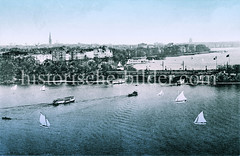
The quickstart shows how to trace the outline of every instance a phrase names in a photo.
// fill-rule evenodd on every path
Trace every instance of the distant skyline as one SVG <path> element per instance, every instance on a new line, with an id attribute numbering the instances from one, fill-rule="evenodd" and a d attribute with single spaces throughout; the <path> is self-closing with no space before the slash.
<path id="1" fill-rule="evenodd" d="M 195 42 L 235 41 L 240 41 L 240 11 L 240 0 L 47 0 L 0 0 L 0 45 L 19 44 L 25 45 L 44 44 L 48 44 L 49 38 L 49 33 L 51 33 L 52 43 L 77 44 L 77 43 L 94 44 L 120 44 L 157 43 L 167 43 L 171 42 L 178 43 L 188 42 L 190 38 Z"/>

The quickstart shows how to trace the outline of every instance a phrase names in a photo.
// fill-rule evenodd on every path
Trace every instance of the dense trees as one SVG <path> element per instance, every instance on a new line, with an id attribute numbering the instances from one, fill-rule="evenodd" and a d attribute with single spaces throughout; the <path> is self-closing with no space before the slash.
<path id="1" fill-rule="evenodd" d="M 97 70 L 104 72 L 111 70 L 115 70 L 119 61 L 123 65 L 125 65 L 128 59 L 135 57 L 146 57 L 150 59 L 162 59 L 168 56 L 175 56 L 182 55 L 186 52 L 192 53 L 196 52 L 209 51 L 209 48 L 202 44 L 198 45 L 184 44 L 186 45 L 175 45 L 171 43 L 164 46 L 158 47 L 150 46 L 144 47 L 124 48 L 109 48 L 113 53 L 112 64 L 109 58 L 101 58 L 103 59 L 94 58 L 93 60 L 89 60 L 85 55 L 83 60 L 76 60 L 68 62 L 62 61 L 55 62 L 51 60 L 46 60 L 42 63 L 41 63 L 30 56 L 25 55 L 31 53 L 37 54 L 39 53 L 44 54 L 48 54 L 54 52 L 52 51 L 64 50 L 68 53 L 75 52 L 82 53 L 94 50 L 94 48 L 88 48 L 82 49 L 79 47 L 69 47 L 65 46 L 57 47 L 50 47 L 25 49 L 15 48 L 10 49 L 4 59 L 0 59 L 0 83 L 9 83 L 15 80 L 13 78 L 21 79 L 23 70 L 25 74 L 39 76 L 37 75 L 56 74 L 63 75 L 66 73 L 76 73 L 85 74 L 90 73 Z M 125 69 L 128 70 L 137 70 L 130 66 L 126 66 Z M 107 46 L 102 46 L 101 49 L 106 50 Z M 24 55 L 26 56 L 18 56 L 19 54 Z M 8 51 L 8 48 L 3 50 Z"/>
<path id="2" fill-rule="evenodd" d="M 198 44 L 200 45 L 196 45 L 196 52 L 200 52 L 209 51 L 210 49 L 204 45 L 202 44 Z"/>
<path id="3" fill-rule="evenodd" d="M 85 74 L 97 71 L 98 70 L 102 70 L 100 71 L 105 72 L 109 70 L 114 70 L 114 69 L 110 63 L 98 60 L 98 62 L 97 62 L 93 60 L 84 60 L 86 61 L 78 60 L 68 62 L 64 61 L 59 61 L 55 62 L 51 60 L 45 60 L 42 64 L 30 56 L 26 56 L 28 57 L 20 57 L 13 59 L 0 59 L 0 83 L 12 83 L 15 79 L 22 79 L 23 74 L 26 75 L 30 76 L 30 80 L 33 76 L 37 78 L 40 75 L 46 75 L 48 74 L 59 75 L 63 77 L 67 74 Z"/>
<path id="4" fill-rule="evenodd" d="M 0 63 L 0 82 L 11 83 L 14 79 L 16 71 L 15 64 L 14 66 L 13 62 L 5 60 L 2 60 Z"/>
<path id="5" fill-rule="evenodd" d="M 111 48 L 111 49 L 113 53 L 113 60 L 116 62 L 120 62 L 123 64 L 125 64 L 127 60 L 132 58 L 135 57 L 144 57 L 158 59 L 164 59 L 165 57 L 172 56 L 180 56 L 182 55 L 191 53 L 192 54 L 202 52 L 207 52 L 211 50 L 203 44 L 196 45 L 190 44 L 186 44 L 176 45 L 172 43 L 170 43 L 166 45 L 161 47 L 138 47 L 130 49 L 119 49 Z"/>

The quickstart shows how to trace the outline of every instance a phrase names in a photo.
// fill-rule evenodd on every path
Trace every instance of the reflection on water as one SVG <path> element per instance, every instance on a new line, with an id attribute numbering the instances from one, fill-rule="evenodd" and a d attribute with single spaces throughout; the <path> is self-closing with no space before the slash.
<path id="1" fill-rule="evenodd" d="M 63 85 L 56 87 L 47 87 L 45 92 L 39 90 L 40 86 L 19 86 L 17 90 L 12 91 L 9 86 L 0 86 L 0 112 L 1 116 L 8 116 L 14 119 L 9 121 L 0 120 L 1 125 L 0 130 L 0 154 L 156 154 L 239 154 L 239 96 L 240 86 L 222 86 L 218 87 L 204 86 L 180 86 L 164 87 L 156 84 L 154 85 L 116 85 L 107 87 L 97 86 L 78 86 L 72 87 Z M 60 105 L 56 107 L 49 105 L 53 100 L 59 97 L 64 97 L 70 95 L 75 96 L 77 102 L 67 105 Z M 51 124 L 51 128 L 43 128 L 39 126 L 39 118 L 40 112 L 45 113 Z M 203 126 L 193 124 L 194 120 L 201 111 L 203 111 L 207 124 Z M 174 102 L 178 94 L 182 89 L 188 100 L 186 103 L 178 104 Z M 140 94 L 136 97 L 125 96 L 135 90 Z M 163 97 L 156 95 L 162 90 L 164 93 Z"/>

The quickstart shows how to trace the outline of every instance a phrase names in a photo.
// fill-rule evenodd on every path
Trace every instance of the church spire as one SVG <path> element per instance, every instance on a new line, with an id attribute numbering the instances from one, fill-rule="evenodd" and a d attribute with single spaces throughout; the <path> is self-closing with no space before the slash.
<path id="1" fill-rule="evenodd" d="M 52 44 L 51 33 L 49 33 L 49 44 L 51 45 Z"/>

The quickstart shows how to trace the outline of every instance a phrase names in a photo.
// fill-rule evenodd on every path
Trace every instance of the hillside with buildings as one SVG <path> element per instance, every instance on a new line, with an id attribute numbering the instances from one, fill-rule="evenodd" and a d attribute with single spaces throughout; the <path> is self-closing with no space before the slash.
<path id="1" fill-rule="evenodd" d="M 136 70 L 131 66 L 134 64 L 141 63 L 145 63 L 149 61 L 163 59 L 166 57 L 198 54 L 203 53 L 211 53 L 210 48 L 203 44 L 195 44 L 191 43 L 185 44 L 178 44 L 170 43 L 165 45 L 161 44 L 154 44 L 152 45 L 143 43 L 136 45 L 88 45 L 84 44 L 68 45 L 51 44 L 51 38 L 49 38 L 49 45 L 21 46 L 4 46 L 0 47 L 0 68 L 1 72 L 0 81 L 4 83 L 12 82 L 16 79 L 21 79 L 22 71 L 26 74 L 36 74 L 36 76 L 43 74 L 49 74 L 47 73 L 64 75 L 66 73 L 83 73 L 85 74 L 99 70 L 103 72 L 118 70 Z"/>
<path id="2" fill-rule="evenodd" d="M 46 60 L 59 61 L 71 61 L 89 59 L 97 59 L 112 58 L 116 61 L 121 61 L 125 62 L 129 59 L 136 57 L 146 57 L 150 59 L 162 59 L 168 56 L 173 56 L 190 55 L 210 52 L 209 48 L 202 44 L 176 44 L 170 43 L 166 45 L 157 44 L 153 45 L 148 45 L 143 43 L 136 45 L 130 45 L 114 46 L 110 45 L 106 46 L 96 45 L 84 45 L 86 46 L 80 45 L 54 45 L 24 46 L 4 46 L 0 47 L 0 57 L 5 58 L 10 58 L 14 59 L 18 57 L 22 57 L 31 56 L 42 63 Z"/>

